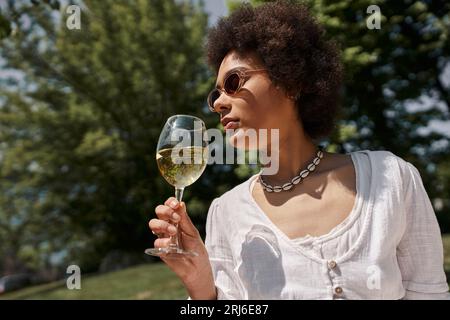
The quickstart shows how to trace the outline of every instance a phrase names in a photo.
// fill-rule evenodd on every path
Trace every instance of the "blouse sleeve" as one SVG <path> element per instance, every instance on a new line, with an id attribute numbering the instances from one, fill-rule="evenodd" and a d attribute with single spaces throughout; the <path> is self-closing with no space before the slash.
<path id="1" fill-rule="evenodd" d="M 404 170 L 403 178 L 406 221 L 406 227 L 397 248 L 397 256 L 403 283 L 406 293 L 403 299 L 449 299 L 450 296 L 448 292 L 449 288 L 447 283 L 443 265 L 443 247 L 440 229 L 432 206 L 423 184 L 420 174 L 416 167 L 407 161 Z"/>
<path id="2" fill-rule="evenodd" d="M 205 245 L 208 252 L 209 258 L 211 264 L 217 292 L 217 300 L 229 300 L 242 299 L 239 288 L 239 279 L 234 269 L 235 267 L 235 262 L 231 252 L 230 243 L 228 237 L 229 234 L 227 230 L 230 226 L 224 221 L 224 216 L 220 214 L 220 208 L 218 198 L 215 198 L 212 203 L 208 212 L 206 224 L 206 232 Z"/>

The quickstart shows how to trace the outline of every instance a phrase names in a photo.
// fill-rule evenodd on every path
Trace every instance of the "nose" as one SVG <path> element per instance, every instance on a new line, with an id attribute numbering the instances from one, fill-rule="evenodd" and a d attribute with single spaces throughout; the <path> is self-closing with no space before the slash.
<path id="1" fill-rule="evenodd" d="M 222 113 L 227 110 L 231 109 L 231 104 L 227 95 L 222 92 L 221 91 L 219 96 L 215 101 L 213 105 L 214 110 L 219 113 Z"/>

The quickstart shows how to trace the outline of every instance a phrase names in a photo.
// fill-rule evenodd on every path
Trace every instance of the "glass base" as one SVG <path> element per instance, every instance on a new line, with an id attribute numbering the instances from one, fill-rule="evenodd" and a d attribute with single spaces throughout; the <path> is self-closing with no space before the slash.
<path id="1" fill-rule="evenodd" d="M 184 250 L 180 248 L 174 248 L 168 247 L 166 248 L 150 248 L 145 250 L 145 254 L 153 256 L 164 256 L 164 258 L 179 258 L 190 257 L 194 257 L 198 256 L 197 252 Z"/>

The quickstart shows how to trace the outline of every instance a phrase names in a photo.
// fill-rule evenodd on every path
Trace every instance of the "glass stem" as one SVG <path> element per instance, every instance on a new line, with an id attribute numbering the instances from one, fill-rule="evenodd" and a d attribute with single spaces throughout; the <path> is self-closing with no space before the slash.
<path id="1" fill-rule="evenodd" d="M 176 249 L 184 249 L 180 247 L 181 240 L 180 242 L 181 236 L 180 232 L 178 232 L 178 223 L 174 223 L 174 225 L 177 230 L 177 231 L 176 235 L 170 237 L 170 243 L 169 247 Z M 176 186 L 175 191 L 175 196 L 178 202 L 181 203 L 184 190 L 184 186 L 183 188 L 177 188 Z"/>

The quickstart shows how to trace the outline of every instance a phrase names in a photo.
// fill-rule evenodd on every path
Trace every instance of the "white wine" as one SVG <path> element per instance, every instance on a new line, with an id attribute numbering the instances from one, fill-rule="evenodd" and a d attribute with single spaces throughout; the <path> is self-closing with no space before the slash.
<path id="1" fill-rule="evenodd" d="M 162 175 L 166 180 L 170 184 L 177 188 L 183 188 L 192 184 L 200 177 L 206 167 L 207 161 L 204 156 L 206 147 L 190 146 L 191 147 L 175 148 L 167 148 L 159 151 L 156 156 L 158 167 Z"/>
<path id="2" fill-rule="evenodd" d="M 180 202 L 182 201 L 184 188 L 194 183 L 201 176 L 205 169 L 209 158 L 205 124 L 200 118 L 188 115 L 172 115 L 166 122 L 160 134 L 156 150 L 156 160 L 160 173 L 168 183 L 175 187 L 175 198 Z M 144 253 L 154 256 L 168 256 L 171 258 L 197 257 L 199 253 L 191 248 L 184 249 L 181 239 L 181 231 L 175 234 L 170 236 L 170 241 L 167 246 L 146 249 Z M 177 224 L 174 224 L 175 228 L 179 228 Z"/>

